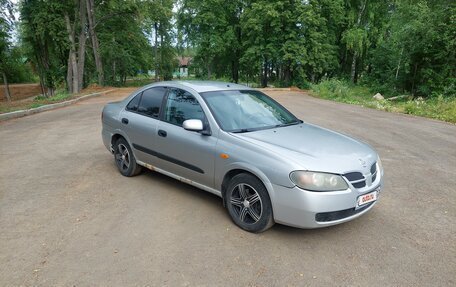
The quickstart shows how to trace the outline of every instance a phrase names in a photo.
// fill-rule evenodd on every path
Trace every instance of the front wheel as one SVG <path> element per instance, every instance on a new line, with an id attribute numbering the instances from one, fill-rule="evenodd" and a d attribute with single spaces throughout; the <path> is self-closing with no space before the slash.
<path id="1" fill-rule="evenodd" d="M 123 138 L 119 138 L 116 142 L 114 146 L 114 157 L 116 165 L 120 173 L 125 176 L 129 177 L 134 176 L 140 173 L 143 168 L 137 164 L 135 158 L 129 145 L 127 141 Z"/>
<path id="2" fill-rule="evenodd" d="M 226 195 L 226 203 L 228 211 L 234 223 L 244 230 L 257 233 L 265 231 L 274 224 L 272 211 L 272 207 L 268 193 L 262 182 L 257 178 L 250 174 L 243 173 L 233 177 L 229 182 Z"/>

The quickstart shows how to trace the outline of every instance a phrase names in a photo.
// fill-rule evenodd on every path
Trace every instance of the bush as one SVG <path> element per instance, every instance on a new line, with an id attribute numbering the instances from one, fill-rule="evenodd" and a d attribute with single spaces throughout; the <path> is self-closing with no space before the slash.
<path id="1" fill-rule="evenodd" d="M 34 101 L 37 102 L 45 101 L 48 102 L 57 102 L 65 100 L 71 97 L 71 94 L 69 94 L 65 91 L 59 91 L 55 93 L 54 96 L 50 97 L 46 97 L 42 95 L 40 95 L 34 98 Z"/>
<path id="2" fill-rule="evenodd" d="M 375 93 L 378 92 L 377 88 L 373 89 L 360 85 L 353 85 L 347 81 L 335 79 L 328 79 L 312 86 L 311 94 L 318 97 L 346 103 L 360 105 L 371 108 L 388 111 L 405 113 L 437 119 L 454 123 L 456 123 L 456 96 L 446 96 L 443 94 L 432 94 L 427 98 L 419 98 L 411 101 L 409 97 L 404 97 L 393 101 L 385 100 L 379 101 L 372 98 Z"/>

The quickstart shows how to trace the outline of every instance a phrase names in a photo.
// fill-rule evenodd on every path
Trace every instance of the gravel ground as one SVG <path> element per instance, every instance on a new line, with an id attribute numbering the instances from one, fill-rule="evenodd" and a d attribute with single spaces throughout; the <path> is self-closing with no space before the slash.
<path id="1" fill-rule="evenodd" d="M 258 235 L 247 233 L 234 226 L 218 197 L 153 172 L 146 172 L 135 178 L 125 178 L 117 172 L 112 157 L 102 144 L 101 137 L 100 111 L 105 103 L 124 98 L 133 89 L 119 89 L 113 93 L 81 102 L 72 106 L 0 123 L 0 286 L 34 285 L 47 286 L 303 286 L 455 286 L 456 282 L 456 126 L 437 121 L 374 110 L 312 98 L 303 93 L 291 91 L 268 91 L 271 95 L 303 120 L 346 133 L 370 143 L 381 155 L 386 174 L 385 187 L 378 204 L 367 214 L 354 221 L 326 229 L 306 230 L 277 225 L 268 231 Z"/>

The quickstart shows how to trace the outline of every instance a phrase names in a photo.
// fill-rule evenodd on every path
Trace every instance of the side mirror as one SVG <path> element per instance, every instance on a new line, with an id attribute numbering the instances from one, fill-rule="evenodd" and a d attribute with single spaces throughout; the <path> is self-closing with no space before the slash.
<path id="1" fill-rule="evenodd" d="M 190 120 L 185 120 L 183 123 L 183 127 L 185 130 L 194 131 L 198 132 L 203 131 L 204 127 L 203 128 L 203 123 L 201 120 L 197 119 L 188 119 Z"/>

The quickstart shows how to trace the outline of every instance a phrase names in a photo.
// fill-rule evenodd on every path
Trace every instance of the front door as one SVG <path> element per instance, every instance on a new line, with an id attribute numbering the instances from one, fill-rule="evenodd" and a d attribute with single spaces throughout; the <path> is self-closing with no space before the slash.
<path id="1" fill-rule="evenodd" d="M 158 166 L 165 170 L 185 178 L 209 187 L 214 187 L 214 165 L 215 147 L 217 140 L 214 136 L 206 135 L 192 131 L 188 131 L 182 128 L 182 124 L 185 120 L 192 119 L 199 119 L 206 122 L 204 113 L 196 98 L 188 92 L 177 88 L 170 88 L 167 96 L 162 118 L 158 125 L 157 138 L 156 137 L 157 150 L 160 154 L 160 162 Z"/>

